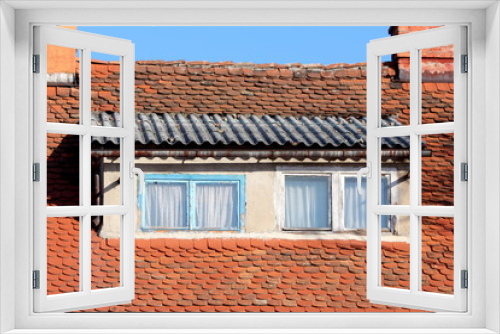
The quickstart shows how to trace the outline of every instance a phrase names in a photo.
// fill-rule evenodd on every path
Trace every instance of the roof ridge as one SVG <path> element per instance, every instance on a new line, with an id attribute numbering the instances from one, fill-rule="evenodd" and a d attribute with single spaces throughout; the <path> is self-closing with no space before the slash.
<path id="1" fill-rule="evenodd" d="M 314 114 L 306 115 L 302 114 L 292 115 L 270 114 L 239 113 L 218 113 L 216 112 L 212 113 L 190 112 L 136 112 L 135 115 L 143 115 L 147 116 L 152 115 L 161 115 L 165 114 L 172 115 L 186 115 L 201 116 L 206 115 L 212 117 L 216 115 L 224 117 L 225 116 L 231 116 L 236 117 L 240 116 L 249 117 L 251 116 L 262 117 L 266 116 L 274 118 L 275 117 L 280 117 L 284 118 L 289 117 L 294 117 L 298 119 L 303 118 L 312 119 L 317 117 L 318 119 L 333 118 L 343 119 L 349 121 L 349 119 L 358 120 L 366 120 L 366 116 L 360 117 L 351 116 L 345 117 L 334 115 Z M 109 115 L 120 116 L 120 113 L 116 111 L 92 111 L 92 115 L 97 115 L 104 114 Z M 399 125 L 399 121 L 393 117 L 386 117 L 382 116 L 382 120 L 389 120 Z"/>
<path id="2" fill-rule="evenodd" d="M 239 116 L 246 117 L 254 116 L 260 118 L 267 116 L 273 118 L 280 117 L 284 118 L 291 117 L 298 119 L 304 118 L 309 119 L 320 118 L 318 119 L 323 120 L 329 118 L 334 118 L 352 123 L 351 119 L 352 120 L 362 121 L 366 122 L 367 116 L 359 117 L 352 116 L 344 117 L 335 115 L 313 114 L 307 115 L 301 114 L 293 115 L 271 114 L 238 113 L 208 113 L 186 112 L 135 112 L 136 117 L 142 115 L 148 117 L 155 115 L 160 118 L 165 114 L 171 115 L 173 118 L 176 115 L 181 115 L 183 116 L 190 115 L 198 117 L 205 115 L 212 117 L 216 115 L 220 117 L 231 116 L 237 119 Z M 94 115 L 98 115 L 103 114 L 107 115 L 120 116 L 119 112 L 104 111 L 100 112 L 93 111 L 91 114 Z M 382 119 L 388 121 L 393 122 L 397 126 L 402 125 L 396 118 L 390 117 L 386 117 L 382 116 Z"/>
<path id="3" fill-rule="evenodd" d="M 280 117 L 284 118 L 293 117 L 297 119 L 303 119 L 301 118 L 309 119 L 318 118 L 322 120 L 329 118 L 333 118 L 345 120 L 349 122 L 349 119 L 362 120 L 366 120 L 366 116 L 360 117 L 356 117 L 352 116 L 344 117 L 335 115 L 313 114 L 308 115 L 300 114 L 293 115 L 271 114 L 240 113 L 208 113 L 186 112 L 135 112 L 136 118 L 141 116 L 150 117 L 155 115 L 162 119 L 162 114 L 167 114 L 173 117 L 178 116 L 176 115 L 202 117 L 204 114 L 212 118 L 216 115 L 223 118 L 228 116 L 232 116 L 233 118 L 244 117 L 248 118 L 254 116 L 260 118 L 267 116 L 273 118 Z M 109 115 L 116 115 L 120 116 L 120 112 L 105 111 L 99 112 L 93 111 L 91 115 L 98 115 L 102 114 Z M 392 121 L 398 121 L 395 119 L 390 117 L 386 117 Z"/>
<path id="4" fill-rule="evenodd" d="M 263 70 L 270 69 L 306 70 L 330 70 L 341 69 L 362 68 L 366 68 L 366 62 L 356 63 L 348 64 L 350 63 L 334 63 L 330 64 L 312 63 L 307 64 L 299 63 L 289 63 L 285 64 L 271 63 L 236 62 L 228 61 L 219 62 L 199 61 L 195 61 L 175 60 L 171 61 L 159 60 L 138 60 L 135 62 L 139 65 L 167 65 L 177 67 L 206 68 L 226 68 Z"/>

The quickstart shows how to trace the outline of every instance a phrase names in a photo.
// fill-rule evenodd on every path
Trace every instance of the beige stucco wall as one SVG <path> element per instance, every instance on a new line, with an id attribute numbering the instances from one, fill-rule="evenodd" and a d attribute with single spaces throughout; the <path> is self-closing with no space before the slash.
<path id="1" fill-rule="evenodd" d="M 245 201 L 246 201 L 243 233 L 235 232 L 194 232 L 140 231 L 141 212 L 139 207 L 136 208 L 136 238 L 176 237 L 187 237 L 191 238 L 212 236 L 225 237 L 283 237 L 288 238 L 307 237 L 324 239 L 337 238 L 350 238 L 364 239 L 364 233 L 354 232 L 345 232 L 341 233 L 333 232 L 311 233 L 307 234 L 301 233 L 282 232 L 279 225 L 282 214 L 280 202 L 279 185 L 282 174 L 289 170 L 308 170 L 312 168 L 326 171 L 340 168 L 353 171 L 359 169 L 360 164 L 345 163 L 336 164 L 314 161 L 282 161 L 278 163 L 252 161 L 239 159 L 198 159 L 186 160 L 155 158 L 137 158 L 135 164 L 147 174 L 174 173 L 179 174 L 212 174 L 245 175 Z M 119 166 L 114 159 L 104 158 L 104 205 L 119 204 Z M 396 185 L 393 189 L 391 195 L 394 204 L 409 204 L 409 183 L 407 165 L 403 165 L 391 169 L 391 183 Z M 103 237 L 119 237 L 120 217 L 104 217 L 104 224 L 99 234 Z M 407 238 L 409 234 L 409 219 L 405 217 L 396 217 L 395 234 L 388 234 L 384 237 L 393 240 L 398 237 Z"/>

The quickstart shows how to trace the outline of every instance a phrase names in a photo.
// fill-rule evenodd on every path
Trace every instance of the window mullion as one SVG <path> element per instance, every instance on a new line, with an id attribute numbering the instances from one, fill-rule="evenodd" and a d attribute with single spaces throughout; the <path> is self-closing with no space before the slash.
<path id="1" fill-rule="evenodd" d="M 421 179 L 420 175 L 421 169 L 419 142 L 419 136 L 413 130 L 419 124 L 420 116 L 420 104 L 421 70 L 420 61 L 421 55 L 418 49 L 414 48 L 410 50 L 410 126 L 412 130 L 410 134 L 410 223 L 410 289 L 411 293 L 416 293 L 419 289 L 421 280 L 420 269 L 420 259 L 421 249 L 420 236 L 421 232 L 420 225 L 420 217 L 415 214 L 414 209 L 419 205 L 420 199 L 420 189 Z"/>
<path id="2" fill-rule="evenodd" d="M 91 185 L 90 181 L 91 169 L 91 135 L 90 131 L 91 119 L 91 53 L 89 49 L 82 49 L 81 66 L 81 77 L 80 84 L 81 98 L 80 96 L 81 123 L 87 130 L 85 134 L 81 136 L 80 151 L 80 195 L 81 200 L 80 205 L 90 208 L 91 202 Z"/>
<path id="3" fill-rule="evenodd" d="M 236 187 L 236 192 L 237 200 L 235 206 L 236 204 L 237 212 L 237 230 L 240 231 L 241 231 L 242 227 L 242 223 L 243 223 L 241 219 L 242 215 L 243 205 L 245 205 L 241 203 L 241 188 L 242 186 L 241 181 L 237 181 L 235 182 L 237 189 Z"/>
<path id="4" fill-rule="evenodd" d="M 195 226 L 196 212 L 196 192 L 195 188 L 196 182 L 194 181 L 188 181 L 189 185 L 188 204 L 189 202 L 189 218 L 188 216 L 189 222 L 189 230 L 193 230 Z"/>
<path id="5" fill-rule="evenodd" d="M 329 186 L 327 187 L 328 191 L 328 199 L 327 203 L 328 207 L 328 216 L 330 231 L 333 231 L 333 223 L 334 225 L 333 218 L 333 204 L 332 206 L 333 191 L 332 186 L 333 186 L 332 174 L 328 175 L 328 184 Z"/>
<path id="6" fill-rule="evenodd" d="M 91 135 L 89 131 L 91 123 L 91 51 L 88 49 L 82 49 L 81 54 L 80 64 L 81 68 L 80 92 L 80 108 L 81 112 L 80 119 L 81 124 L 87 129 L 86 133 L 80 137 L 80 205 L 90 210 L 91 200 Z M 90 293 L 91 289 L 91 217 L 89 211 L 80 217 L 80 287 L 83 292 Z"/>
<path id="7" fill-rule="evenodd" d="M 91 274 L 92 270 L 91 263 L 91 217 L 88 213 L 82 217 L 80 217 L 80 235 L 81 239 L 80 246 L 80 286 L 82 291 L 86 293 L 91 293 Z"/>
<path id="8" fill-rule="evenodd" d="M 338 201 L 341 196 L 343 197 L 344 195 L 342 191 L 340 189 L 339 183 L 335 181 L 335 177 L 336 177 L 333 172 L 331 175 L 330 190 L 330 201 L 329 199 L 331 218 L 331 226 L 332 232 L 340 230 L 339 225 L 340 227 L 340 217 L 337 211 L 338 211 L 334 201 Z M 336 193 L 339 195 L 335 196 L 332 195 Z M 338 191 L 337 192 L 334 190 L 338 189 Z"/>

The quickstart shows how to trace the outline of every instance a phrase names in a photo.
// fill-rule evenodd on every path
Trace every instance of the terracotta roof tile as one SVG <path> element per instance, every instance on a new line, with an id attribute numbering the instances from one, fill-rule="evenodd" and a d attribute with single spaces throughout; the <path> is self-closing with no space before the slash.
<path id="1" fill-rule="evenodd" d="M 303 247 L 291 249 L 287 240 L 273 239 L 255 246 L 252 239 L 211 239 L 185 242 L 180 248 L 177 239 L 162 239 L 162 248 L 156 239 L 136 239 L 137 250 L 147 250 L 148 258 L 136 256 L 136 298 L 131 304 L 93 310 L 103 312 L 127 312 L 138 311 L 159 312 L 185 312 L 189 306 L 189 312 L 207 312 L 212 309 L 206 306 L 215 306 L 226 312 L 260 312 L 272 309 L 278 312 L 301 312 L 301 306 L 315 312 L 346 312 L 367 310 L 390 311 L 409 311 L 405 309 L 370 304 L 365 295 L 366 274 L 365 243 L 360 241 L 330 240 L 326 242 L 299 242 Z M 383 281 L 386 286 L 409 287 L 409 250 L 405 243 L 384 243 Z M 93 234 L 94 254 L 93 287 L 98 288 L 117 286 L 119 263 L 115 261 L 103 261 L 107 257 L 112 257 L 115 251 L 109 247 L 111 240 L 102 239 Z M 423 257 L 423 274 L 424 290 L 445 293 L 453 292 L 453 270 L 447 263 L 428 264 L 435 252 L 429 247 L 430 254 Z M 49 257 L 49 293 L 76 291 L 78 284 L 67 284 L 67 278 L 58 266 L 76 266 L 76 262 L 66 260 L 72 257 L 72 250 L 60 248 L 57 257 Z M 197 263 L 211 263 L 214 269 L 208 274 L 190 274 L 187 267 L 168 268 L 164 265 L 168 251 L 174 251 L 178 256 L 173 260 L 186 264 L 196 258 L 201 258 L 204 262 Z M 344 260 L 332 260 L 325 251 L 324 244 L 331 248 L 346 250 Z M 246 260 L 252 254 L 271 253 L 267 260 L 256 261 L 259 265 Z M 144 263 L 155 262 L 162 268 L 161 273 L 157 270 L 148 272 Z M 217 247 L 215 251 L 208 248 L 215 240 Z M 450 222 L 441 218 L 441 225 Z M 235 253 L 228 257 L 227 249 Z M 205 262 L 215 258 L 217 262 Z M 269 245 L 275 246 L 269 252 Z M 305 255 L 296 255 L 297 251 Z M 441 249 L 435 250 L 441 254 Z M 224 262 L 231 259 L 236 261 Z"/>
<path id="2" fill-rule="evenodd" d="M 371 304 L 366 298 L 366 246 L 364 242 L 353 240 L 324 240 L 320 241 L 292 240 L 229 239 L 212 238 L 191 240 L 167 239 L 136 239 L 136 298 L 131 304 L 88 310 L 103 312 L 289 312 L 360 312 L 411 311 L 406 309 Z M 136 110 L 140 112 L 231 113 L 286 115 L 314 114 L 341 117 L 365 117 L 365 94 L 365 64 L 346 65 L 338 64 L 326 66 L 231 64 L 233 63 L 137 62 Z M 79 244 L 78 221 L 71 218 L 48 218 L 48 294 L 78 291 L 78 250 Z M 422 265 L 424 290 L 453 294 L 453 220 L 449 218 L 429 218 L 422 219 L 422 237 L 424 248 Z M 433 136 L 423 138 L 433 156 L 423 158 L 422 202 L 428 205 L 453 205 L 453 172 L 453 135 Z M 78 142 L 64 135 L 48 135 L 49 168 L 62 171 L 64 182 L 50 182 L 48 205 L 74 205 L 79 182 L 63 171 L 72 169 L 78 155 L 71 155 Z M 93 260 L 93 288 L 117 286 L 119 277 L 119 263 L 117 259 L 117 239 L 101 239 L 94 233 L 92 238 Z M 453 85 L 448 83 L 424 83 L 422 101 L 424 122 L 453 121 Z M 385 116 L 395 117 L 404 125 L 408 120 L 408 84 L 397 82 L 392 64 L 385 64 L 383 75 L 383 96 L 387 106 Z M 383 242 L 383 281 L 394 286 L 408 287 L 408 246 L 403 243 L 387 243 Z M 77 88 L 48 87 L 49 106 L 48 121 L 76 123 L 78 119 Z M 117 111 L 118 86 L 114 85 L 109 90 L 102 90 L 102 84 L 116 79 L 117 69 L 104 63 L 94 63 L 96 73 L 103 73 L 93 84 L 94 94 L 93 111 Z M 60 156 L 59 148 L 65 149 L 70 156 Z"/>

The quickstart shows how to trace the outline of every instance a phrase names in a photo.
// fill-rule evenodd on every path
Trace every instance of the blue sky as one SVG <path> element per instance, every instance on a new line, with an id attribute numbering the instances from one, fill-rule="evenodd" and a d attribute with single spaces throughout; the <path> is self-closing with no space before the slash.
<path id="1" fill-rule="evenodd" d="M 366 61 L 366 44 L 371 40 L 388 36 L 388 26 L 366 27 L 298 27 L 293 27 L 78 27 L 78 30 L 127 39 L 131 40 L 136 45 L 136 60 L 168 60 L 207 61 L 213 62 L 224 61 L 263 63 L 301 63 L 305 64 L 320 63 L 324 64 L 341 63 L 357 63 Z M 101 56 L 101 60 L 115 60 Z"/>

